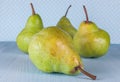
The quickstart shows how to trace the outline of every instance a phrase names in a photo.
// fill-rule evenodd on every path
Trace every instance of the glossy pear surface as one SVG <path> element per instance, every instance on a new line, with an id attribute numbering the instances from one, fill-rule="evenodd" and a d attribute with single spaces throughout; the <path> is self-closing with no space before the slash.
<path id="1" fill-rule="evenodd" d="M 81 23 L 77 33 L 76 34 L 73 41 L 74 41 L 74 45 L 79 54 L 84 57 L 99 57 L 105 55 L 108 51 L 110 44 L 110 38 L 109 34 L 105 31 L 101 29 L 94 23 L 89 21 L 89 22 L 84 21 L 84 22 Z"/>
<path id="2" fill-rule="evenodd" d="M 24 29 L 19 33 L 16 39 L 16 41 L 18 48 L 22 51 L 26 53 L 28 53 L 28 49 L 29 43 L 31 39 L 32 36 L 40 31 L 43 27 L 43 25 L 41 17 L 37 14 L 30 16 L 28 19 Z"/>
<path id="3" fill-rule="evenodd" d="M 42 30 L 38 33 L 33 36 L 35 37 L 32 37 L 32 39 L 30 43 L 29 50 L 29 57 L 30 59 L 36 67 L 40 70 L 44 72 L 50 73 L 53 72 L 57 72 L 67 74 L 73 75 L 71 74 L 77 74 L 81 72 L 79 70 L 75 71 L 74 70 L 76 66 L 80 66 L 83 67 L 82 61 L 81 60 L 79 56 L 76 51 L 75 51 L 72 43 L 72 39 L 70 35 L 69 34 L 65 32 L 61 29 L 55 26 L 51 26 L 53 27 L 49 27 Z"/>

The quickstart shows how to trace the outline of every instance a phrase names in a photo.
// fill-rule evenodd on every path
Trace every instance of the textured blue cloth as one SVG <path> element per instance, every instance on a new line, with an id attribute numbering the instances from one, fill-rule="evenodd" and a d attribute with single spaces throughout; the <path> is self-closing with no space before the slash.
<path id="1" fill-rule="evenodd" d="M 20 51 L 19 50 L 17 47 L 15 42 L 0 42 L 0 82 L 93 82 L 93 80 L 89 79 L 88 77 L 82 74 L 75 76 L 70 76 L 62 74 L 54 73 L 50 74 L 46 73 L 44 73 L 40 71 L 34 66 L 30 60 L 28 55 Z M 88 59 L 82 58 L 83 61 L 85 66 L 85 70 L 91 73 L 96 75 L 97 76 L 97 80 L 94 81 L 96 82 L 120 82 L 120 49 L 120 45 L 113 45 L 115 44 L 111 45 L 108 53 L 104 56 L 100 58 L 92 59 Z"/>
<path id="2" fill-rule="evenodd" d="M 79 26 L 81 22 L 85 20 L 85 16 L 82 5 L 85 5 L 87 9 L 89 17 L 89 20 L 94 22 L 102 29 L 106 30 L 110 34 L 111 38 L 111 43 L 114 44 L 119 44 L 120 42 L 120 0 L 13 0 L 0 0 L 1 1 L 0 6 L 0 41 L 15 41 L 18 34 L 24 27 L 27 20 L 30 15 L 32 14 L 30 5 L 28 5 L 32 2 L 34 6 L 36 13 L 40 14 L 41 17 L 43 21 L 44 26 L 46 27 L 50 26 L 54 26 L 65 13 L 68 6 L 71 5 L 72 5 L 67 15 L 67 17 L 68 17 L 75 28 L 78 29 Z"/>

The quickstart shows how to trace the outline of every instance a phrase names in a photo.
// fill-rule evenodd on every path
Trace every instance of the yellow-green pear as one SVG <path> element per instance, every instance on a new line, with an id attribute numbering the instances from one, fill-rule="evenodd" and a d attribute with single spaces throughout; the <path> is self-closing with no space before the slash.
<path id="1" fill-rule="evenodd" d="M 107 32 L 100 28 L 93 22 L 88 20 L 88 16 L 87 11 L 85 7 L 86 6 L 83 6 L 86 16 L 86 21 L 83 21 L 80 25 L 78 30 L 75 36 L 74 37 L 73 42 L 74 40 L 74 45 L 79 54 L 83 57 L 89 57 L 91 58 L 96 57 L 100 57 L 106 54 L 108 51 L 110 44 L 110 36 Z"/>
<path id="2" fill-rule="evenodd" d="M 36 14 L 32 4 L 31 2 L 32 14 L 28 19 L 26 23 L 25 27 L 18 35 L 16 39 L 16 41 L 18 48 L 22 51 L 26 53 L 28 53 L 28 49 L 29 43 L 33 35 L 37 33 L 42 29 L 43 29 L 43 25 L 42 20 L 39 14 Z"/>
<path id="3" fill-rule="evenodd" d="M 65 31 L 71 35 L 71 37 L 73 37 L 77 31 L 75 27 L 71 24 L 70 20 L 66 17 L 69 9 L 71 6 L 72 5 L 70 5 L 67 10 L 65 14 L 65 16 L 61 17 L 62 18 L 58 21 L 57 25 L 58 27 L 63 29 Z"/>
<path id="4" fill-rule="evenodd" d="M 79 74 L 81 72 L 85 74 L 95 80 L 96 78 L 96 76 L 92 75 L 89 73 L 83 70 L 83 64 L 81 60 L 79 55 L 78 54 L 74 49 L 73 43 L 72 42 L 72 38 L 69 34 L 65 32 L 61 29 L 55 26 L 53 26 L 45 28 L 38 33 L 33 36 L 30 43 L 28 51 L 29 51 L 29 57 L 33 64 L 40 70 L 44 72 L 50 73 L 54 72 L 65 73 L 63 74 L 74 75 Z"/>

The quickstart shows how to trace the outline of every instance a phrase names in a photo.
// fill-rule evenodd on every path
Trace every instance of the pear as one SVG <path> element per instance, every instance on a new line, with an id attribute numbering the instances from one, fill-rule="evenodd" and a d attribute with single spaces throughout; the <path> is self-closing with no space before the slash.
<path id="1" fill-rule="evenodd" d="M 73 37 L 77 31 L 75 27 L 71 24 L 70 20 L 66 17 L 69 9 L 70 9 L 71 5 L 70 5 L 67 10 L 65 14 L 65 16 L 64 16 L 58 21 L 57 25 L 58 27 L 63 29 L 65 31 L 71 35 L 71 37 Z"/>
<path id="2" fill-rule="evenodd" d="M 73 42 L 76 49 L 80 55 L 84 57 L 93 58 L 100 57 L 106 54 L 109 49 L 110 43 L 110 35 L 105 31 L 97 26 L 94 22 L 90 21 L 89 22 L 87 11 L 85 6 L 83 6 L 86 17 L 86 21 L 83 21 L 80 25 L 78 30 L 75 36 L 74 37 Z"/>
<path id="3" fill-rule="evenodd" d="M 22 51 L 26 53 L 28 53 L 28 49 L 29 43 L 31 39 L 32 36 L 37 33 L 42 29 L 43 29 L 43 25 L 41 17 L 37 14 L 36 14 L 33 6 L 32 3 L 30 4 L 32 9 L 32 14 L 28 19 L 26 23 L 25 27 L 18 35 L 16 39 L 16 41 L 18 48 Z"/>
<path id="4" fill-rule="evenodd" d="M 72 39 L 70 35 L 69 34 L 65 32 L 61 29 L 55 26 L 53 26 L 45 28 L 38 33 L 33 36 L 30 43 L 28 51 L 29 51 L 29 57 L 33 64 L 40 70 L 44 72 L 51 73 L 53 72 L 57 72 L 66 74 L 71 75 L 75 75 L 80 73 L 80 71 L 93 79 L 96 79 L 96 76 L 92 75 L 89 73 L 83 70 L 83 65 L 82 61 L 77 53 L 74 49 L 74 47 L 72 43 Z"/>

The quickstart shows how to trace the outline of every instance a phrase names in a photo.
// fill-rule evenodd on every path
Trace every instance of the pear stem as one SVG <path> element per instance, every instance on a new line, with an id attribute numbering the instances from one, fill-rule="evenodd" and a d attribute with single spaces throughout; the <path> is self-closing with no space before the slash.
<path id="1" fill-rule="evenodd" d="M 94 80 L 96 80 L 96 76 L 87 72 L 84 70 L 79 66 L 78 69 L 84 74 Z"/>
<path id="2" fill-rule="evenodd" d="M 32 11 L 32 15 L 35 15 L 35 11 L 32 3 L 30 3 Z"/>
<path id="3" fill-rule="evenodd" d="M 65 17 L 66 17 L 69 10 L 71 6 L 71 4 L 67 9 L 66 14 L 65 12 Z"/>
<path id="4" fill-rule="evenodd" d="M 89 20 L 87 10 L 84 4 L 83 7 L 86 17 L 86 21 L 88 24 Z"/>

